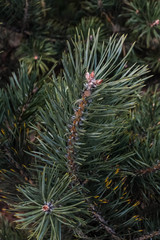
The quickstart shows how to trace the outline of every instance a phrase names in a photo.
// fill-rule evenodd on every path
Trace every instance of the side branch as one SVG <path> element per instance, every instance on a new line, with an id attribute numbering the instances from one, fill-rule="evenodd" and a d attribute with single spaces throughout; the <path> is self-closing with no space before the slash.
<path id="1" fill-rule="evenodd" d="M 98 213 L 97 212 L 93 204 L 90 204 L 91 213 L 93 214 L 96 219 L 100 224 L 103 228 L 104 229 L 105 229 L 107 233 L 108 233 L 113 237 L 111 238 L 117 240 L 121 240 L 116 234 L 116 233 L 112 228 L 108 226 L 106 222 L 100 214 Z"/>
<path id="2" fill-rule="evenodd" d="M 68 140 L 67 149 L 67 158 L 68 162 L 69 170 L 74 176 L 73 181 L 80 183 L 76 173 L 76 164 L 74 160 L 75 160 L 74 143 L 75 143 L 78 136 L 77 135 L 77 129 L 80 125 L 81 121 L 82 121 L 83 113 L 88 103 L 87 101 L 87 97 L 89 97 L 92 93 L 92 91 L 94 88 L 102 83 L 102 79 L 100 79 L 96 80 L 95 77 L 94 71 L 90 74 L 87 72 L 85 76 L 87 81 L 87 83 L 85 85 L 85 89 L 82 95 L 82 98 L 79 104 L 78 108 L 75 112 L 73 117 L 71 118 L 73 119 L 72 124 L 70 128 L 70 134 Z M 116 234 L 114 230 L 110 227 L 108 226 L 106 222 L 100 214 L 96 210 L 94 205 L 87 201 L 88 204 L 92 214 L 95 218 L 100 224 L 103 229 L 110 235 L 112 236 L 112 239 L 117 240 L 121 240 Z"/>
<path id="3" fill-rule="evenodd" d="M 77 129 L 80 125 L 82 121 L 83 117 L 83 113 L 87 105 L 87 96 L 88 98 L 91 94 L 93 89 L 102 83 L 102 79 L 100 79 L 96 80 L 94 71 L 92 71 L 90 75 L 88 71 L 85 76 L 87 81 L 87 82 L 85 85 L 85 90 L 82 95 L 82 98 L 80 102 L 77 110 L 75 110 L 74 114 L 72 117 L 72 124 L 70 128 L 70 134 L 68 138 L 67 151 L 67 157 L 69 170 L 76 178 L 76 169 L 75 156 L 74 145 L 77 140 L 78 136 L 77 135 Z"/>
<path id="4" fill-rule="evenodd" d="M 157 164 L 151 167 L 137 171 L 136 174 L 139 175 L 143 175 L 148 174 L 154 172 L 158 170 L 160 170 L 160 163 Z"/>
<path id="5" fill-rule="evenodd" d="M 151 237 L 159 236 L 160 234 L 160 230 L 158 231 L 154 231 L 153 233 L 145 235 L 141 237 L 134 239 L 135 240 L 145 240 L 153 238 Z"/>

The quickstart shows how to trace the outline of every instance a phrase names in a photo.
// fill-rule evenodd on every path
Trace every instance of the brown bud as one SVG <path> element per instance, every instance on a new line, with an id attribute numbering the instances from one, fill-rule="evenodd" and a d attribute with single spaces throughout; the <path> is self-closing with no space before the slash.
<path id="1" fill-rule="evenodd" d="M 84 93 L 85 98 L 86 97 L 89 97 L 91 95 L 91 91 L 90 90 L 86 90 Z"/>

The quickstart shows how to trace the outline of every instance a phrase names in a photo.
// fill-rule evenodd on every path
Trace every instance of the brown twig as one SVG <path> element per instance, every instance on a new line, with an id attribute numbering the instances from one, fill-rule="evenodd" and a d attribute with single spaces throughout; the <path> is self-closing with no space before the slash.
<path id="1" fill-rule="evenodd" d="M 19 121 L 20 123 L 24 114 L 28 108 L 30 103 L 31 103 L 33 96 L 38 92 L 39 88 L 35 86 L 32 91 L 29 95 L 26 101 L 26 102 L 22 107 L 21 112 L 18 119 Z"/>
<path id="2" fill-rule="evenodd" d="M 137 175 L 143 175 L 148 174 L 154 172 L 158 170 L 160 170 L 160 163 L 157 164 L 151 167 L 137 171 L 137 173 L 136 171 Z"/>
<path id="3" fill-rule="evenodd" d="M 104 219 L 96 210 L 94 205 L 92 204 L 88 205 L 90 206 L 91 212 L 94 216 L 96 219 L 107 233 L 111 235 L 112 239 L 118 240 L 122 240 L 116 235 L 116 232 L 110 227 L 109 227 L 107 223 Z"/>
<path id="4" fill-rule="evenodd" d="M 28 9 L 29 5 L 28 0 L 26 0 L 25 4 L 24 13 L 23 24 L 22 29 L 22 33 L 24 31 L 26 24 L 28 16 Z"/>
<path id="5" fill-rule="evenodd" d="M 102 13 L 102 17 L 104 15 L 106 17 L 107 23 L 108 21 L 111 25 L 113 29 L 115 29 L 115 25 L 112 21 L 108 14 L 106 12 L 102 11 L 101 15 Z"/>
<path id="6" fill-rule="evenodd" d="M 140 237 L 133 240 L 146 240 L 156 236 L 159 236 L 160 234 L 160 230 L 158 231 L 154 231 L 153 233 L 147 234 L 141 237 Z"/>
<path id="7" fill-rule="evenodd" d="M 101 16 L 105 16 L 105 17 L 107 21 L 112 27 L 112 29 L 114 33 L 119 31 L 119 26 L 118 25 L 113 23 L 113 21 L 112 21 L 110 16 L 108 15 L 110 14 L 108 14 L 104 11 L 103 4 L 102 0 L 98 0 L 97 4 L 101 12 Z"/>

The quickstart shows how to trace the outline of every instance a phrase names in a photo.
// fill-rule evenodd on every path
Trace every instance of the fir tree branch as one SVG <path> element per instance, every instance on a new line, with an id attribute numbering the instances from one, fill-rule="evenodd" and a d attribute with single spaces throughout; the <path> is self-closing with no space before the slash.
<path id="1" fill-rule="evenodd" d="M 133 240 L 146 240 L 156 236 L 159 236 L 160 234 L 160 230 L 158 231 L 154 231 L 153 233 L 146 235 L 143 236 L 135 239 Z"/>

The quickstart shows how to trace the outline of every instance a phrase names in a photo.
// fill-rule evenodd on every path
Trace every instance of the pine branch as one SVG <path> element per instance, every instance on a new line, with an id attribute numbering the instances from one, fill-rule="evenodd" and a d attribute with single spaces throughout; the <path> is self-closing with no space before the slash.
<path id="1" fill-rule="evenodd" d="M 6 149 L 5 147 L 4 152 L 6 156 L 7 156 L 10 163 L 14 165 L 13 166 L 17 169 L 15 170 L 18 170 L 18 175 L 19 173 L 22 177 L 22 179 L 26 181 L 27 182 L 28 182 L 32 185 L 33 185 L 33 181 L 30 176 L 26 173 L 26 167 L 25 169 L 24 164 L 22 165 L 20 164 L 16 161 L 15 160 L 13 157 L 13 156 L 7 147 Z"/>
<path id="2" fill-rule="evenodd" d="M 160 234 L 160 230 L 158 231 L 154 231 L 154 232 L 140 237 L 133 240 L 145 240 L 153 238 L 151 237 L 159 236 Z"/>
<path id="3" fill-rule="evenodd" d="M 96 207 L 92 204 L 89 205 L 89 206 L 91 210 L 91 212 L 92 214 L 102 227 L 109 235 L 111 235 L 112 238 L 116 240 L 121 240 L 121 238 L 119 238 L 114 230 L 110 227 L 109 227 L 107 223 L 104 219 L 97 211 L 95 208 Z"/>
<path id="4" fill-rule="evenodd" d="M 74 119 L 72 125 L 70 129 L 71 135 L 69 136 L 68 143 L 68 151 L 67 156 L 69 169 L 74 177 L 72 177 L 72 178 L 76 185 L 78 181 L 79 184 L 80 183 L 80 179 L 78 177 L 76 169 L 76 165 L 74 161 L 75 156 L 74 147 L 74 146 L 76 139 L 78 136 L 76 129 L 77 128 L 78 128 L 82 120 L 83 115 L 83 111 L 85 111 L 86 106 L 88 102 L 87 99 L 91 94 L 94 88 L 102 83 L 102 79 L 97 80 L 96 81 L 94 72 L 90 73 L 92 74 L 86 73 L 86 78 L 87 82 L 86 85 L 85 90 L 82 95 L 82 99 L 79 104 L 78 109 L 75 111 L 73 119 Z M 106 222 L 101 215 L 97 212 L 95 207 L 94 206 L 94 205 L 89 203 L 89 208 L 91 209 L 91 213 L 107 233 L 112 236 L 112 238 L 116 240 L 120 240 L 120 239 L 116 234 L 114 230 L 108 226 Z"/>
<path id="5" fill-rule="evenodd" d="M 159 24 L 160 20 L 159 19 L 160 9 L 160 5 L 159 1 L 139 1 L 133 0 L 135 1 L 125 1 L 126 7 L 126 13 L 122 15 L 127 16 L 126 26 L 131 29 L 131 31 L 136 41 L 135 37 L 137 37 L 137 40 L 143 45 L 141 46 L 149 48 L 151 47 L 151 43 L 154 38 L 158 40 L 159 38 L 158 31 L 159 33 Z M 137 23 L 138 25 L 140 22 L 140 24 L 137 28 Z"/>
<path id="6" fill-rule="evenodd" d="M 37 129 L 41 139 L 39 139 L 40 144 L 39 163 L 44 162 L 52 166 L 54 161 L 62 171 L 67 171 L 71 177 L 73 187 L 78 185 L 82 194 L 90 214 L 97 220 L 96 227 L 91 224 L 89 231 L 93 234 L 98 230 L 98 226 L 101 226 L 102 233 L 114 239 L 120 239 L 119 233 L 120 229 L 117 225 L 117 221 L 123 219 L 123 224 L 133 224 L 137 221 L 139 221 L 139 217 L 133 213 L 133 206 L 128 206 L 126 189 L 116 195 L 117 183 L 113 186 L 113 190 L 109 193 L 99 184 L 96 185 L 99 176 L 109 173 L 109 170 L 106 170 L 109 163 L 100 158 L 108 151 L 110 151 L 115 143 L 115 139 L 121 137 L 120 128 L 124 129 L 123 117 L 125 118 L 125 113 L 134 106 L 135 97 L 135 89 L 139 89 L 143 78 L 142 76 L 148 69 L 140 67 L 125 69 L 125 60 L 128 55 L 128 52 L 120 62 L 118 60 L 122 53 L 122 47 L 124 43 L 125 37 L 116 42 L 116 37 L 112 37 L 107 46 L 98 44 L 98 34 L 92 33 L 93 38 L 91 42 L 90 38 L 90 30 L 86 42 L 83 36 L 78 35 L 78 40 L 72 41 L 74 48 L 68 43 L 69 54 L 64 54 L 62 61 L 64 69 L 64 76 L 57 79 L 53 75 L 53 89 L 49 88 L 47 90 L 48 98 L 45 103 L 45 109 L 40 110 L 41 131 Z M 111 212 L 103 205 L 94 206 L 93 200 L 87 201 L 91 196 L 88 196 L 88 192 L 94 195 L 97 189 L 101 189 L 103 193 L 96 194 L 104 194 L 100 200 L 106 197 L 105 194 L 113 198 L 110 204 L 112 210 L 119 205 L 119 210 Z M 126 156 L 115 157 L 116 162 L 126 160 Z M 116 227 L 115 231 L 112 227 L 108 226 L 107 221 Z M 101 179 L 105 183 L 106 176 Z M 122 199 L 118 196 L 123 194 Z"/>
<path id="7" fill-rule="evenodd" d="M 160 170 L 160 163 L 157 164 L 151 167 L 137 171 L 136 174 L 136 175 L 140 176 L 138 175 L 142 176 L 143 175 L 152 173 L 158 170 Z"/>
<path id="8" fill-rule="evenodd" d="M 74 147 L 75 141 L 77 141 L 78 136 L 77 132 L 77 128 L 82 124 L 83 118 L 83 114 L 85 110 L 87 103 L 88 103 L 87 98 L 88 97 L 90 96 L 93 90 L 96 86 L 101 84 L 102 80 L 101 79 L 97 80 L 95 79 L 95 75 L 93 71 L 90 75 L 87 71 L 86 75 L 86 78 L 87 82 L 85 85 L 85 90 L 82 95 L 82 99 L 80 101 L 78 108 L 75 112 L 73 118 L 72 116 L 73 122 L 70 129 L 70 131 L 71 133 L 68 140 L 68 150 L 67 157 L 70 168 L 73 174 L 75 175 L 76 172 L 74 160 L 75 155 L 74 151 Z"/>
<path id="9" fill-rule="evenodd" d="M 39 89 L 40 88 L 35 85 L 33 88 L 33 89 L 29 94 L 27 97 L 27 98 L 24 104 L 23 105 L 22 107 L 21 105 L 21 113 L 20 111 L 18 119 L 19 121 L 19 125 L 21 121 L 22 121 L 23 117 L 23 116 L 28 109 L 29 108 L 29 104 L 31 103 L 33 99 L 35 94 L 38 92 Z"/>
<path id="10" fill-rule="evenodd" d="M 37 185 L 33 186 L 29 186 L 29 183 L 23 186 L 19 186 L 18 188 L 21 195 L 21 201 L 15 206 L 16 216 L 21 218 L 15 222 L 19 223 L 18 227 L 23 228 L 21 229 L 31 228 L 30 237 L 36 236 L 36 239 L 43 240 L 45 236 L 52 236 L 49 238 L 58 240 L 62 239 L 61 236 L 61 224 L 67 225 L 71 228 L 78 226 L 78 225 L 83 226 L 86 222 L 80 217 L 86 214 L 86 205 L 84 202 L 83 195 L 77 191 L 79 189 L 78 185 L 71 188 L 71 178 L 68 173 L 64 174 L 60 173 L 54 165 L 52 168 L 46 167 L 43 168 L 43 172 L 38 170 L 38 180 Z M 41 227 L 39 230 L 39 225 Z"/>

